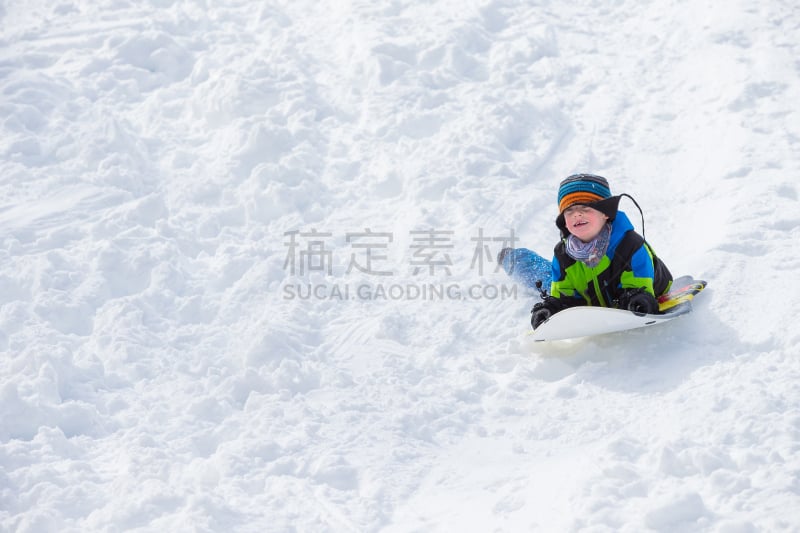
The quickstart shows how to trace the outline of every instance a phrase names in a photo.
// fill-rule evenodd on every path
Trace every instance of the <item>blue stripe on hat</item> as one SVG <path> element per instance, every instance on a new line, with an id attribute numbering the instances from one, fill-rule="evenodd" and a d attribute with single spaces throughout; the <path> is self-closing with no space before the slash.
<path id="1" fill-rule="evenodd" d="M 591 174 L 579 174 L 570 176 L 561 182 L 558 193 L 558 203 L 560 204 L 565 195 L 577 192 L 588 192 L 599 195 L 603 199 L 611 197 L 611 191 L 605 178 Z"/>

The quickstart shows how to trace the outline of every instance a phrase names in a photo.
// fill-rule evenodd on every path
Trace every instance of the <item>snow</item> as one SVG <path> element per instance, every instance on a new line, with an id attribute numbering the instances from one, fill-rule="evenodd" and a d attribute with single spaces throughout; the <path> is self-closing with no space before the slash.
<path id="1" fill-rule="evenodd" d="M 800 531 L 800 377 L 798 316 L 800 128 L 800 11 L 789 1 L 685 2 L 380 1 L 208 2 L 201 0 L 31 0 L 0 5 L 0 528 L 18 532 L 113 531 L 714 531 Z M 491 259 L 509 239 L 547 255 L 555 243 L 556 187 L 573 171 L 608 176 L 614 191 L 632 193 L 646 213 L 646 235 L 673 272 L 709 281 L 692 314 L 656 328 L 568 342 L 535 345 L 526 334 L 534 295 L 497 271 Z M 622 206 L 640 226 L 633 204 Z"/>

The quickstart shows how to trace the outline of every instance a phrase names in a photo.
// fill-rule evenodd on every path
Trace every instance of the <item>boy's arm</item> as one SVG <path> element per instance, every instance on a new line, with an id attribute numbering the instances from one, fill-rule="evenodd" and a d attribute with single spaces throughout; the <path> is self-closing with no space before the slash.
<path id="1" fill-rule="evenodd" d="M 641 288 L 654 297 L 655 295 L 653 286 L 654 270 L 653 259 L 646 247 L 643 245 L 635 252 L 631 258 L 631 270 L 624 271 L 620 277 L 620 281 L 622 289 L 634 289 Z"/>

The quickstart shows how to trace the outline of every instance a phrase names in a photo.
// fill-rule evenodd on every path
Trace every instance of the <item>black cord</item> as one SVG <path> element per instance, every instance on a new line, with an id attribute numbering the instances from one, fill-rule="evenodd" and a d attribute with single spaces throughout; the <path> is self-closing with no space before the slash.
<path id="1" fill-rule="evenodd" d="M 649 249 L 645 236 L 645 223 L 643 211 L 637 201 L 630 195 L 626 193 L 623 193 L 618 196 L 629 198 L 634 204 L 638 210 L 639 210 L 642 224 L 642 233 L 643 245 L 646 245 Z M 612 272 L 612 275 L 610 279 L 616 279 L 616 277 L 624 272 L 626 268 L 632 268 L 632 254 L 627 260 L 625 264 L 621 265 L 617 272 Z M 607 280 L 604 285 L 606 299 L 610 301 L 610 288 Z M 615 306 L 619 304 L 619 298 L 611 300 Z"/>
<path id="2" fill-rule="evenodd" d="M 642 236 L 646 243 L 645 226 L 645 221 L 642 209 L 633 197 L 626 193 L 623 193 L 618 196 L 622 197 L 626 197 L 630 199 L 638 209 L 640 213 L 642 225 Z"/>

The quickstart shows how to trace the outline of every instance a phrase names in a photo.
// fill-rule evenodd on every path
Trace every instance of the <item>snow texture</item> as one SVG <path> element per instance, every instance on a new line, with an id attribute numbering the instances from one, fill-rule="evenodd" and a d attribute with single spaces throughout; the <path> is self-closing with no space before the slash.
<path id="1" fill-rule="evenodd" d="M 504 0 L 376 1 L 32 0 L 0 3 L 0 530 L 14 532 L 217 531 L 480 531 L 705 532 L 800 531 L 800 281 L 800 108 L 800 10 L 789 0 L 565 2 Z M 646 236 L 673 272 L 710 281 L 690 315 L 660 327 L 573 342 L 534 346 L 526 335 L 533 292 L 514 284 L 493 262 L 502 246 L 522 246 L 548 254 L 555 243 L 556 184 L 573 171 L 606 175 L 614 191 L 633 194 L 646 213 Z M 632 204 L 622 204 L 639 226 Z"/>

